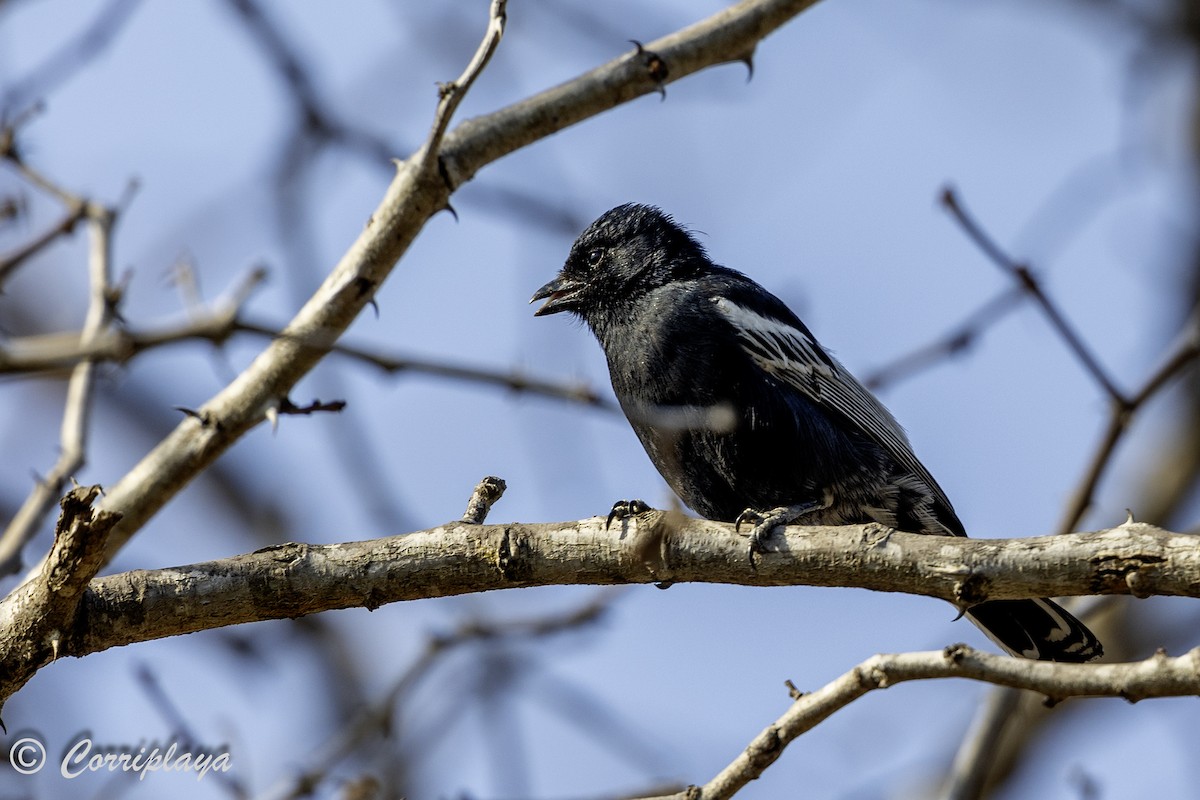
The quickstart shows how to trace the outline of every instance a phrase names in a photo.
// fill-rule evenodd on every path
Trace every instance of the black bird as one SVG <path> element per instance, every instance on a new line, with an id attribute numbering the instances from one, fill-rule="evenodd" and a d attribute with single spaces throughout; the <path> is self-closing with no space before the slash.
<path id="1" fill-rule="evenodd" d="M 798 521 L 819 526 L 876 522 L 906 532 L 965 537 L 965 530 L 944 492 L 915 455 L 902 428 L 880 402 L 816 341 L 815 337 L 784 303 L 742 273 L 714 264 L 694 237 L 658 208 L 628 203 L 606 212 L 577 238 L 559 275 L 536 292 L 531 301 L 545 300 L 535 315 L 571 311 L 589 325 L 605 352 L 616 397 L 648 454 L 671 488 L 695 511 L 712 520 L 756 523 L 750 542 L 756 549 L 775 526 Z M 1101 656 L 1101 642 L 1078 620 L 1049 599 L 988 601 L 968 608 L 967 615 L 1009 654 L 1042 660 L 1081 662 Z"/>

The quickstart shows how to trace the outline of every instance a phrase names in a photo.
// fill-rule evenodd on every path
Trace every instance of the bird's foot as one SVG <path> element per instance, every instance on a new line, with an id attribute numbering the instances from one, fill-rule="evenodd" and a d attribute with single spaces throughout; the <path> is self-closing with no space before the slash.
<path id="1" fill-rule="evenodd" d="M 651 510 L 650 506 L 640 499 L 631 499 L 627 500 L 620 500 L 614 503 L 606 519 L 605 530 L 609 528 L 614 520 L 622 521 L 646 512 Z"/>
<path id="2" fill-rule="evenodd" d="M 765 552 L 764 542 L 776 527 L 793 523 L 809 513 L 824 507 L 822 503 L 815 502 L 788 506 L 781 506 L 765 511 L 748 508 L 741 512 L 735 520 L 735 531 L 739 532 L 743 524 L 753 523 L 753 527 L 749 533 L 751 555 Z"/>

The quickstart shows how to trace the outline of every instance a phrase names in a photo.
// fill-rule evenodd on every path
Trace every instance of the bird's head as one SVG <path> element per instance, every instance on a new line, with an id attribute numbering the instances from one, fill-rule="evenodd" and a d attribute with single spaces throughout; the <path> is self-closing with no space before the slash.
<path id="1" fill-rule="evenodd" d="M 535 293 L 530 302 L 546 300 L 535 312 L 536 317 L 570 310 L 591 323 L 600 314 L 613 311 L 628 303 L 636 302 L 651 290 L 695 275 L 707 268 L 710 263 L 702 247 L 691 234 L 657 207 L 627 203 L 610 210 L 593 222 L 575 241 L 559 274 Z"/>

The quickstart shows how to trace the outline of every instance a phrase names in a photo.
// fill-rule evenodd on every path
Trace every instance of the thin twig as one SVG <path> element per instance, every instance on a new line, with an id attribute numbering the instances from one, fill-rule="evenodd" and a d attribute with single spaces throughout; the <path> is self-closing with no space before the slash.
<path id="1" fill-rule="evenodd" d="M 157 674 L 144 663 L 136 666 L 136 678 L 151 705 L 169 727 L 170 743 L 162 742 L 164 747 L 174 744 L 179 745 L 181 750 L 194 754 L 208 750 L 176 703 L 174 703 L 159 680 Z M 249 796 L 242 778 L 224 771 L 213 771 L 213 777 L 226 791 L 228 795 L 238 800 Z M 133 773 L 126 773 L 132 779 Z"/>
<path id="2" fill-rule="evenodd" d="M 1113 460 L 1113 456 L 1137 412 L 1167 384 L 1200 358 L 1200 308 L 1194 310 L 1176 343 L 1169 348 L 1167 357 L 1134 394 L 1126 395 L 1120 391 L 1036 280 L 1026 265 L 1015 263 L 965 210 L 953 191 L 947 188 L 942 201 L 969 235 L 991 260 L 1017 279 L 1019 286 L 1034 297 L 1064 340 L 1109 398 L 1109 415 L 1104 430 L 1057 528 L 1059 535 L 1077 529 L 1093 502 L 1096 490 Z M 994 766 L 995 746 L 1012 728 L 1020 699 L 1010 690 L 995 690 L 959 749 L 952 768 L 942 788 L 942 797 L 948 800 L 962 800 L 981 796 Z"/>
<path id="3" fill-rule="evenodd" d="M 59 238 L 73 231 L 78 223 L 88 216 L 89 204 L 85 199 L 59 186 L 29 164 L 23 157 L 17 143 L 17 131 L 41 112 L 42 107 L 39 103 L 27 108 L 10 123 L 0 128 L 0 158 L 10 163 L 25 180 L 58 200 L 67 209 L 59 222 L 14 252 L 0 259 L 0 288 L 8 276 L 31 257 Z"/>
<path id="4" fill-rule="evenodd" d="M 304 760 L 306 767 L 300 774 L 281 782 L 262 795 L 262 800 L 294 800 L 311 795 L 342 761 L 361 749 L 363 742 L 373 735 L 388 735 L 398 706 L 451 654 L 468 645 L 486 642 L 538 639 L 576 630 L 595 624 L 607 613 L 617 594 L 609 589 L 597 593 L 592 599 L 575 609 L 562 613 L 554 613 L 525 620 L 501 621 L 478 619 L 466 621 L 451 633 L 430 636 L 421 655 L 404 670 L 378 702 L 363 708 L 326 742 Z"/>
<path id="5" fill-rule="evenodd" d="M 276 413 L 280 415 L 305 416 L 321 413 L 340 413 L 347 405 L 345 400 L 323 401 L 315 399 L 306 405 L 298 405 L 285 396 L 276 406 Z"/>
<path id="6" fill-rule="evenodd" d="M 407 354 L 403 355 L 346 343 L 338 343 L 331 346 L 332 353 L 361 362 L 391 374 L 411 372 L 464 381 L 488 384 L 516 391 L 579 403 L 609 411 L 618 411 L 616 404 L 593 388 L 583 383 L 569 383 L 530 376 L 518 369 L 502 370 L 485 367 L 454 364 L 444 360 L 427 358 Z M 243 320 L 236 323 L 236 330 L 276 338 L 286 335 L 277 328 L 264 324 Z"/>
<path id="7" fill-rule="evenodd" d="M 1193 310 L 1176 342 L 1171 347 L 1164 361 L 1127 402 L 1111 404 L 1108 422 L 1058 528 L 1058 533 L 1065 533 L 1076 528 L 1092 503 L 1096 489 L 1112 461 L 1113 453 L 1128 429 L 1135 414 L 1166 385 L 1195 363 L 1200 356 L 1200 307 Z"/>
<path id="8" fill-rule="evenodd" d="M 39 97 L 45 97 L 54 89 L 82 69 L 107 48 L 127 23 L 140 4 L 140 0 L 111 0 L 81 32 L 45 59 L 24 78 L 8 87 L 0 101 L 0 107 L 22 107 Z"/>
<path id="9" fill-rule="evenodd" d="M 480 75 L 499 45 L 505 29 L 507 0 L 491 0 L 487 30 L 471 60 L 457 80 L 439 86 L 439 101 L 430 131 L 419 158 L 423 170 L 429 170 L 437 158 L 452 117 L 476 79 Z"/>
<path id="10" fill-rule="evenodd" d="M 0 288 L 7 277 L 29 259 L 60 238 L 74 231 L 76 226 L 86 215 L 86 206 L 81 203 L 71 204 L 60 221 L 11 253 L 0 258 Z"/>
<path id="11" fill-rule="evenodd" d="M 84 464 L 86 457 L 86 444 L 95 376 L 95 364 L 90 359 L 78 363 L 73 369 L 67 388 L 65 409 L 61 426 L 59 458 L 46 476 L 38 482 L 0 536 L 0 576 L 14 573 L 21 568 L 21 550 L 34 534 L 61 494 L 66 483 Z M 71 202 L 84 206 L 90 236 L 89 259 L 89 304 L 80 340 L 84 347 L 100 336 L 111 320 L 113 312 L 111 288 L 111 235 L 116 216 L 115 211 L 99 204 L 68 196 Z M 54 191 L 67 194 L 55 186 Z"/>
<path id="12" fill-rule="evenodd" d="M 674 800 L 702 797 L 706 800 L 725 800 L 758 777 L 781 756 L 785 748 L 803 734 L 869 692 L 913 680 L 963 678 L 1037 692 L 1057 702 L 1070 697 L 1119 697 L 1131 702 L 1151 698 L 1199 695 L 1200 691 L 1200 648 L 1173 658 L 1160 652 L 1146 660 L 1119 664 L 1069 664 L 1032 661 L 982 653 L 963 645 L 953 645 L 945 650 L 874 656 L 815 692 L 801 695 L 784 714 L 755 738 L 725 769 L 694 793 L 683 792 L 669 797 Z"/>
<path id="13" fill-rule="evenodd" d="M 28 163 L 21 155 L 16 146 L 11 146 L 4 153 L 5 157 L 25 180 L 56 199 L 65 207 L 69 209 L 86 205 L 87 201 L 83 198 L 58 185 L 39 170 Z"/>
<path id="14" fill-rule="evenodd" d="M 311 132 L 316 133 L 327 131 L 335 126 L 327 115 L 325 106 L 320 102 L 314 81 L 300 58 L 284 37 L 281 26 L 267 16 L 263 8 L 251 0 L 229 0 L 229 4 L 244 24 L 248 33 L 252 36 L 267 56 L 277 75 L 287 86 L 289 97 L 296 102 L 299 114 Z"/>
<path id="15" fill-rule="evenodd" d="M 88 338 L 82 331 L 34 335 L 9 339 L 0 345 L 0 374 L 33 374 L 70 368 L 87 361 L 122 363 L 147 350 L 191 340 L 205 340 L 221 346 L 232 335 L 240 330 L 238 318 L 253 289 L 261 284 L 266 272 L 256 269 L 225 295 L 210 304 L 190 308 L 185 321 L 141 329 L 110 326 Z"/>
<path id="16" fill-rule="evenodd" d="M 951 356 L 959 354 L 973 346 L 986 330 L 1019 306 L 1020 302 L 1026 295 L 1022 288 L 1013 286 L 992 297 L 973 311 L 956 326 L 932 341 L 900 357 L 868 374 L 863 382 L 869 389 L 878 390 L 905 379 L 942 362 Z"/>
<path id="17" fill-rule="evenodd" d="M 965 209 L 953 188 L 947 187 L 942 194 L 942 202 L 962 228 L 991 261 L 1017 281 L 1018 285 L 1033 298 L 1056 331 L 1092 377 L 1112 400 L 1119 404 L 1128 403 L 1127 399 L 1057 306 L 1048 296 L 1027 264 L 1020 263 L 1007 254 L 971 215 Z"/>
<path id="18" fill-rule="evenodd" d="M 37 374 L 69 368 L 85 360 L 123 363 L 148 350 L 190 341 L 208 341 L 220 347 L 236 334 L 243 333 L 275 339 L 286 335 L 277 327 L 243 319 L 243 310 L 235 298 L 227 297 L 212 304 L 191 309 L 187 320 L 144 328 L 110 327 L 85 343 L 77 332 L 28 336 L 7 340 L 0 348 L 0 374 Z M 528 375 L 519 369 L 503 369 L 452 363 L 445 360 L 393 353 L 348 343 L 335 343 L 330 352 L 391 374 L 414 373 L 491 386 L 581 404 L 611 412 L 620 410 L 611 399 L 585 383 L 560 381 Z M 307 343 L 318 344 L 310 338 Z"/>

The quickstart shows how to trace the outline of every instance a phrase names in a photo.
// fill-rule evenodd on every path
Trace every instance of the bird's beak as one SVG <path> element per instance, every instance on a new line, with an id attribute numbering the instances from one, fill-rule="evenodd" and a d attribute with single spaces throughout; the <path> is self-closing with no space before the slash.
<path id="1" fill-rule="evenodd" d="M 539 316 L 557 313 L 571 309 L 580 292 L 584 287 L 584 283 L 560 275 L 537 290 L 531 299 L 530 303 L 545 299 L 545 303 L 535 310 L 534 315 Z"/>

